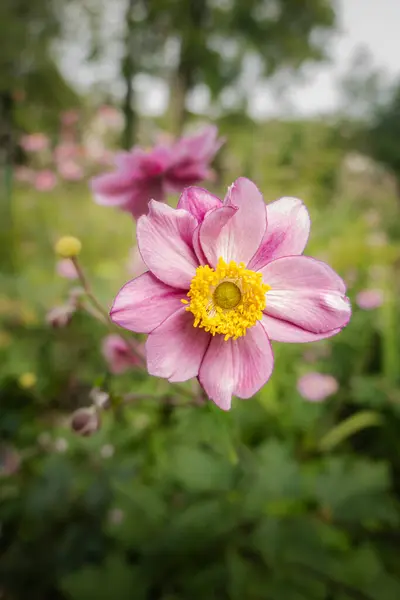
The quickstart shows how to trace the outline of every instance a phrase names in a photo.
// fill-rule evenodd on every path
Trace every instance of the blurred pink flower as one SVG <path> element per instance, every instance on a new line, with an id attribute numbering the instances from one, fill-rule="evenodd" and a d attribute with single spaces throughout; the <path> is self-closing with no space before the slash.
<path id="1" fill-rule="evenodd" d="M 98 156 L 96 160 L 99 165 L 104 166 L 110 167 L 114 166 L 115 160 L 115 153 L 111 151 L 104 149 L 103 150 Z"/>
<path id="2" fill-rule="evenodd" d="M 383 304 L 384 299 L 384 295 L 382 290 L 378 289 L 366 289 L 359 292 L 356 297 L 356 301 L 359 307 L 364 310 L 371 310 L 375 309 L 379 307 Z"/>
<path id="3" fill-rule="evenodd" d="M 72 160 L 64 160 L 59 162 L 58 167 L 58 172 L 63 179 L 69 181 L 77 181 L 81 180 L 84 176 L 84 172 L 81 166 Z"/>
<path id="4" fill-rule="evenodd" d="M 22 183 L 31 183 L 34 181 L 35 173 L 31 168 L 24 166 L 18 166 L 20 167 L 16 167 L 14 171 L 14 175 L 16 180 Z"/>
<path id="5" fill-rule="evenodd" d="M 71 259 L 62 259 L 57 262 L 56 267 L 57 274 L 65 278 L 70 279 L 74 279 L 79 278 L 75 266 Z"/>
<path id="6" fill-rule="evenodd" d="M 75 160 L 82 155 L 82 150 L 79 145 L 72 141 L 64 140 L 54 148 L 54 160 L 59 164 L 69 160 Z"/>
<path id="7" fill-rule="evenodd" d="M 46 150 L 49 146 L 49 140 L 48 136 L 42 133 L 31 134 L 22 136 L 20 140 L 20 146 L 27 152 L 40 152 Z"/>
<path id="8" fill-rule="evenodd" d="M 49 326 L 56 328 L 63 328 L 69 324 L 76 309 L 72 304 L 65 304 L 63 305 L 57 306 L 50 310 L 46 315 L 46 321 Z"/>
<path id="9" fill-rule="evenodd" d="M 131 275 L 135 277 L 139 276 L 148 270 L 148 269 L 142 258 L 137 245 L 131 249 L 128 264 L 128 269 Z"/>
<path id="10" fill-rule="evenodd" d="M 10 476 L 14 474 L 19 470 L 21 463 L 21 457 L 14 447 L 10 446 L 0 446 L 0 476 Z"/>
<path id="11" fill-rule="evenodd" d="M 49 169 L 38 171 L 35 175 L 34 182 L 34 186 L 36 190 L 41 191 L 52 191 L 57 184 L 57 178 L 54 172 Z"/>
<path id="12" fill-rule="evenodd" d="M 119 153 L 115 158 L 116 171 L 95 177 L 91 184 L 97 204 L 115 206 L 132 214 L 135 219 L 147 213 L 149 200 L 165 201 L 168 191 L 181 192 L 186 187 L 208 178 L 210 174 L 210 164 L 223 142 L 218 136 L 217 127 L 209 126 L 199 133 L 194 134 L 183 137 L 173 144 L 158 144 L 151 151 L 147 152 L 135 146 L 130 152 Z"/>
<path id="13" fill-rule="evenodd" d="M 224 410 L 230 410 L 232 394 L 244 399 L 253 396 L 267 381 L 272 373 L 274 360 L 270 340 L 293 343 L 316 341 L 334 336 L 350 321 L 351 309 L 343 280 L 326 264 L 307 256 L 301 256 L 308 240 L 310 221 L 306 207 L 298 198 L 286 197 L 267 205 L 256 185 L 246 178 L 239 178 L 230 187 L 224 201 L 201 188 L 189 187 L 181 195 L 177 209 L 156 201 L 150 201 L 148 214 L 140 218 L 137 225 L 137 237 L 140 253 L 149 271 L 127 283 L 118 293 L 110 313 L 113 322 L 131 331 L 149 334 L 146 344 L 147 367 L 150 374 L 174 382 L 182 382 L 197 376 L 209 398 Z"/>
<path id="14" fill-rule="evenodd" d="M 137 356 L 132 352 L 127 343 L 120 335 L 112 334 L 104 338 L 102 345 L 102 353 L 108 364 L 110 371 L 115 374 L 120 374 L 136 366 L 140 366 L 141 363 Z M 137 350 L 138 349 L 139 353 L 143 354 L 143 349 L 139 344 Z"/>
<path id="15" fill-rule="evenodd" d="M 84 154 L 87 159 L 91 162 L 96 163 L 102 166 L 114 166 L 115 162 L 115 153 L 105 148 L 102 140 L 96 137 L 90 137 L 86 142 L 84 146 Z"/>
<path id="16" fill-rule="evenodd" d="M 319 373 L 317 372 L 310 372 L 300 377 L 297 383 L 297 388 L 300 394 L 307 400 L 316 402 L 321 401 L 334 394 L 338 391 L 339 387 L 337 380 L 333 376 Z"/>
<path id="17" fill-rule="evenodd" d="M 78 122 L 79 118 L 79 111 L 77 110 L 72 109 L 67 111 L 66 111 L 61 114 L 61 122 L 63 126 L 68 127 L 74 125 Z"/>
<path id="18" fill-rule="evenodd" d="M 118 129 L 122 127 L 124 119 L 122 114 L 120 110 L 112 106 L 108 105 L 103 105 L 97 110 L 97 115 L 105 126 L 111 129 Z"/>

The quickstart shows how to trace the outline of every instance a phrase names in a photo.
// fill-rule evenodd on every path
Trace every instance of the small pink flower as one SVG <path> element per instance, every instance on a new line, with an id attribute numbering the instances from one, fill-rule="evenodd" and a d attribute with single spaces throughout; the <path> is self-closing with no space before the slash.
<path id="1" fill-rule="evenodd" d="M 40 152 L 46 150 L 49 146 L 49 138 L 45 134 L 41 133 L 34 133 L 36 134 L 24 135 L 20 140 L 20 146 L 27 152 Z"/>
<path id="2" fill-rule="evenodd" d="M 359 307 L 364 310 L 371 310 L 375 309 L 379 307 L 383 304 L 384 300 L 384 295 L 382 290 L 376 289 L 366 289 L 359 292 L 356 297 L 356 301 Z"/>
<path id="3" fill-rule="evenodd" d="M 65 162 L 70 161 L 76 160 L 82 154 L 82 150 L 79 145 L 72 141 L 67 141 L 65 140 L 55 147 L 54 152 L 54 159 L 59 165 Z"/>
<path id="4" fill-rule="evenodd" d="M 41 191 L 52 191 L 57 184 L 57 178 L 54 172 L 50 170 L 42 170 L 37 172 L 34 179 L 34 186 L 36 190 Z"/>
<path id="5" fill-rule="evenodd" d="M 75 306 L 71 304 L 66 304 L 57 306 L 52 309 L 48 312 L 46 316 L 46 320 L 47 324 L 54 328 L 62 328 L 67 326 L 70 322 L 75 311 Z"/>
<path id="6" fill-rule="evenodd" d="M 78 122 L 79 118 L 79 111 L 77 110 L 72 110 L 74 109 L 63 112 L 61 115 L 61 121 L 62 125 L 66 127 L 70 127 L 74 125 Z"/>
<path id="7" fill-rule="evenodd" d="M 14 174 L 16 180 L 22 183 L 32 183 L 34 180 L 35 176 L 35 172 L 31 169 L 29 167 L 21 166 L 20 166 L 15 168 Z"/>
<path id="8" fill-rule="evenodd" d="M 71 160 L 66 160 L 58 163 L 58 172 L 63 179 L 69 181 L 79 181 L 84 177 L 84 173 L 82 167 L 75 162 Z"/>
<path id="9" fill-rule="evenodd" d="M 140 366 L 140 361 L 136 355 L 132 351 L 124 339 L 118 335 L 113 334 L 108 336 L 103 340 L 102 349 L 102 353 L 108 364 L 110 371 L 115 374 L 120 374 L 136 366 Z M 138 351 L 143 355 L 143 350 L 138 344 Z"/>
<path id="10" fill-rule="evenodd" d="M 117 130 L 121 128 L 123 124 L 123 116 L 120 110 L 112 106 L 108 105 L 102 105 L 98 110 L 97 115 L 101 120 L 104 125 L 108 128 Z"/>
<path id="11" fill-rule="evenodd" d="M 0 477 L 4 477 L 14 475 L 19 469 L 21 465 L 21 456 L 14 447 L 10 446 L 0 446 Z"/>
<path id="12" fill-rule="evenodd" d="M 68 259 L 62 259 L 57 262 L 56 267 L 57 274 L 64 278 L 71 279 L 78 279 L 78 274 L 76 268 L 72 260 Z"/>
<path id="13" fill-rule="evenodd" d="M 224 202 L 202 188 L 187 188 L 181 195 L 177 209 L 155 201 L 149 202 L 149 214 L 138 219 L 137 240 L 141 255 L 149 271 L 127 283 L 118 294 L 111 310 L 111 319 L 122 327 L 136 332 L 149 334 L 146 344 L 147 367 L 150 374 L 178 383 L 197 376 L 209 397 L 222 409 L 229 410 L 233 394 L 241 398 L 250 398 L 265 384 L 273 371 L 273 355 L 270 340 L 295 343 L 316 341 L 336 335 L 349 321 L 351 310 L 342 279 L 325 263 L 301 255 L 308 240 L 310 222 L 307 210 L 299 199 L 286 197 L 267 205 L 257 187 L 249 179 L 239 178 L 229 189 Z"/>
<path id="14" fill-rule="evenodd" d="M 310 401 L 319 402 L 336 393 L 339 388 L 337 380 L 332 376 L 323 374 L 316 372 L 309 372 L 298 379 L 297 388 L 300 394 L 306 399 Z"/>
<path id="15" fill-rule="evenodd" d="M 120 153 L 115 157 L 116 171 L 95 177 L 92 181 L 92 188 L 96 202 L 102 205 L 115 206 L 129 212 L 136 218 L 147 212 L 149 200 L 165 201 L 167 191 L 181 192 L 184 187 L 208 178 L 210 174 L 210 163 L 224 141 L 217 138 L 217 130 L 213 125 L 199 133 L 183 137 L 173 144 L 158 144 L 149 153 L 135 146 L 130 152 Z"/>

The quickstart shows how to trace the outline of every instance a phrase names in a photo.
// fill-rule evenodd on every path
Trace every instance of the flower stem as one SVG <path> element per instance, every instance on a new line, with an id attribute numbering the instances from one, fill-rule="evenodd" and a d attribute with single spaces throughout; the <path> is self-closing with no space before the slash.
<path id="1" fill-rule="evenodd" d="M 100 314 L 96 316 L 93 311 L 87 310 L 91 315 L 97 317 L 109 327 L 112 331 L 116 332 L 124 338 L 132 353 L 138 358 L 142 365 L 144 365 L 145 361 L 141 353 L 137 349 L 135 345 L 127 334 L 124 332 L 111 321 L 108 312 L 97 299 L 91 288 L 88 280 L 76 256 L 71 258 L 71 259 L 75 267 L 81 284 L 85 292 L 87 298 L 90 302 L 95 310 Z"/>

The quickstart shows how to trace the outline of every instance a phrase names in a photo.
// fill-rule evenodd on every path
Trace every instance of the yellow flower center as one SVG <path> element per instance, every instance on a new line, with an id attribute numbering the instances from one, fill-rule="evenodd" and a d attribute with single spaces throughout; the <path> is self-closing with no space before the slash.
<path id="1" fill-rule="evenodd" d="M 248 328 L 254 326 L 261 317 L 266 304 L 265 294 L 271 287 L 263 283 L 262 274 L 246 269 L 245 264 L 232 261 L 228 264 L 220 257 L 216 269 L 206 266 L 201 266 L 197 268 L 195 276 L 192 280 L 188 294 L 189 300 L 183 299 L 183 303 L 188 305 L 186 309 L 194 315 L 194 327 L 203 328 L 213 335 L 218 334 L 224 335 L 225 341 L 231 338 L 236 339 L 245 335 Z"/>

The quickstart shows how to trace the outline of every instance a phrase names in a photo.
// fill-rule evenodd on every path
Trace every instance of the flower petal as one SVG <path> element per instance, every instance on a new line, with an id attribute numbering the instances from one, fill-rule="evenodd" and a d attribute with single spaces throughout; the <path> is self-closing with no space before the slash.
<path id="1" fill-rule="evenodd" d="M 212 267 L 216 267 L 221 256 L 223 257 L 225 252 L 223 244 L 228 238 L 223 236 L 222 231 L 227 224 L 233 217 L 237 211 L 237 207 L 227 206 L 211 210 L 206 216 L 199 229 L 199 238 L 201 249 L 209 263 Z M 201 253 L 198 250 L 198 255 Z"/>
<path id="2" fill-rule="evenodd" d="M 222 206 L 222 201 L 218 198 L 203 188 L 191 186 L 191 187 L 185 188 L 180 197 L 177 208 L 180 209 L 184 209 L 191 213 L 197 220 L 200 224 L 202 222 L 206 213 L 211 210 Z"/>
<path id="3" fill-rule="evenodd" d="M 289 322 L 264 314 L 262 318 L 262 323 L 267 333 L 269 338 L 273 341 L 289 343 L 303 343 L 312 342 L 328 338 L 333 336 L 340 332 L 342 328 L 337 328 L 325 333 L 316 334 L 301 328 Z"/>
<path id="4" fill-rule="evenodd" d="M 249 264 L 250 269 L 257 270 L 261 268 L 266 264 L 271 261 L 284 256 L 297 255 L 302 254 L 307 243 L 310 229 L 310 220 L 308 212 L 302 201 L 293 197 L 285 197 L 267 205 L 267 215 L 268 225 L 262 242 L 259 248 Z"/>
<path id="5" fill-rule="evenodd" d="M 224 342 L 224 336 L 220 335 L 211 338 L 211 341 L 200 368 L 199 377 L 200 382 L 208 396 L 223 410 L 229 410 L 231 406 L 231 400 L 233 394 L 241 398 L 248 398 L 254 395 L 265 383 L 269 378 L 273 369 L 273 355 L 271 345 L 266 332 L 261 323 L 257 322 L 255 326 L 249 329 L 246 335 L 235 340 L 230 339 Z"/>
<path id="6" fill-rule="evenodd" d="M 326 264 L 309 257 L 299 256 L 292 256 L 278 259 L 268 264 L 261 270 L 264 280 L 271 288 L 266 295 L 266 307 L 264 311 L 268 315 L 291 323 L 309 332 L 323 334 L 346 325 L 350 317 L 351 311 L 350 304 L 344 293 L 344 284 L 340 277 Z"/>
<path id="7" fill-rule="evenodd" d="M 212 265 L 216 265 L 220 256 L 228 263 L 232 260 L 247 264 L 258 249 L 266 230 L 267 221 L 265 205 L 262 195 L 254 184 L 246 178 L 240 178 L 231 185 L 224 201 L 224 207 L 237 208 L 236 212 L 221 229 L 216 238 L 203 241 L 200 233 L 200 237 L 203 249 L 207 257 L 213 256 Z M 205 219 L 204 223 L 213 214 L 211 213 Z"/>
<path id="8" fill-rule="evenodd" d="M 201 227 L 202 226 L 198 225 L 193 235 L 192 241 L 194 250 L 198 259 L 200 265 L 206 265 L 207 263 L 207 259 L 202 248 L 200 241 L 200 231 Z"/>
<path id="9" fill-rule="evenodd" d="M 90 184 L 96 202 L 101 205 L 110 205 L 114 206 L 123 205 L 129 202 L 132 191 L 133 178 L 130 173 L 110 172 L 92 178 Z"/>
<path id="10" fill-rule="evenodd" d="M 182 382 L 198 375 L 200 365 L 211 337 L 209 333 L 193 326 L 194 316 L 183 307 L 167 319 L 149 335 L 146 344 L 147 367 L 150 374 L 156 376 L 166 378 L 171 382 Z"/>
<path id="11" fill-rule="evenodd" d="M 163 183 L 161 179 L 151 179 L 145 180 L 136 178 L 132 173 L 117 171 L 119 172 L 107 173 L 91 179 L 91 186 L 96 203 L 102 205 L 117 206 L 123 210 L 131 213 L 135 219 L 148 212 L 148 204 L 151 199 L 162 201 L 165 199 L 165 193 L 163 187 Z"/>
<path id="12" fill-rule="evenodd" d="M 139 333 L 149 333 L 161 324 L 168 317 L 182 307 L 181 299 L 185 298 L 187 291 L 179 290 L 166 285 L 149 272 L 147 272 L 128 282 L 120 291 L 117 295 L 110 313 L 111 320 L 115 323 L 124 328 Z"/>
<path id="13" fill-rule="evenodd" d="M 139 250 L 146 265 L 155 276 L 165 283 L 179 289 L 188 289 L 196 269 L 199 264 L 193 249 L 192 240 L 197 224 L 196 220 L 188 211 L 174 209 L 165 204 L 150 200 L 148 215 L 140 217 L 137 226 L 137 235 Z"/>

